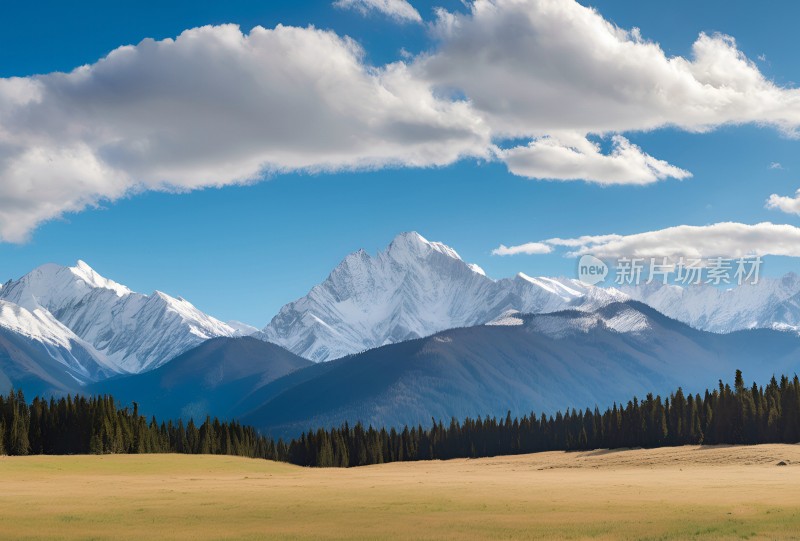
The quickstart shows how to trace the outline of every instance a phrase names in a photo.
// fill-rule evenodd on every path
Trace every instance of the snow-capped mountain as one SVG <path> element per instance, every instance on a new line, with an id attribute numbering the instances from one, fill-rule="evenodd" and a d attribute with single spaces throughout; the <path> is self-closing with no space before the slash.
<path id="1" fill-rule="evenodd" d="M 361 250 L 346 257 L 321 284 L 314 287 L 306 296 L 283 307 L 263 331 L 235 321 L 224 323 L 203 313 L 186 300 L 157 292 L 145 296 L 102 276 L 81 261 L 72 268 L 46 264 L 0 289 L 0 386 L 14 373 L 39 374 L 45 367 L 56 372 L 43 380 L 54 388 L 69 389 L 70 385 L 102 380 L 113 375 L 144 372 L 160 366 L 210 338 L 252 335 L 314 361 L 327 361 L 377 347 L 432 335 L 443 330 L 486 324 L 521 324 L 520 314 L 544 314 L 567 310 L 593 312 L 616 301 L 638 300 L 675 319 L 702 330 L 721 332 L 760 328 L 800 331 L 800 277 L 792 273 L 778 279 L 762 278 L 758 284 L 725 289 L 709 286 L 682 287 L 654 284 L 620 290 L 586 285 L 577 279 L 532 277 L 521 273 L 512 278 L 492 280 L 478 266 L 464 262 L 455 250 L 441 243 L 428 241 L 414 232 L 397 236 L 386 249 L 373 256 Z M 636 325 L 637 321 L 603 321 L 609 327 Z M 557 320 L 553 320 L 553 332 L 559 332 Z M 587 326 L 598 321 L 586 319 Z"/>
<path id="2" fill-rule="evenodd" d="M 137 373 L 155 368 L 211 337 L 238 335 L 240 331 L 200 311 L 185 299 L 175 298 L 158 291 L 149 296 L 134 292 L 122 285 L 101 276 L 85 263 L 80 260 L 74 268 L 50 264 L 41 266 L 16 281 L 8 281 L 0 291 L 0 298 L 44 319 L 61 324 L 55 334 L 62 333 L 61 341 L 78 338 L 93 351 L 93 357 L 109 369 L 118 373 Z M 4 311 L 0 323 L 8 325 Z"/>
<path id="3" fill-rule="evenodd" d="M 700 329 L 715 332 L 730 332 L 743 329 L 762 328 L 771 328 L 783 330 L 800 330 L 800 277 L 792 272 L 780 278 L 762 277 L 757 284 L 748 284 L 722 289 L 708 285 L 677 286 L 657 283 L 636 287 L 623 288 L 624 292 L 632 298 L 645 303 L 666 315 Z"/>
<path id="4" fill-rule="evenodd" d="M 594 306 L 626 298 L 620 292 L 588 286 L 577 280 L 529 277 L 521 273 L 513 278 L 496 281 L 488 278 L 478 265 L 465 263 L 455 250 L 441 243 L 428 241 L 416 232 L 398 235 L 385 250 L 373 256 L 362 250 L 349 255 L 338 265 L 324 282 L 312 288 L 308 295 L 283 307 L 262 332 L 255 336 L 282 346 L 299 355 L 315 361 L 326 361 L 375 347 L 430 335 L 443 330 L 485 323 L 510 310 L 532 313 L 549 312 L 588 304 Z"/>

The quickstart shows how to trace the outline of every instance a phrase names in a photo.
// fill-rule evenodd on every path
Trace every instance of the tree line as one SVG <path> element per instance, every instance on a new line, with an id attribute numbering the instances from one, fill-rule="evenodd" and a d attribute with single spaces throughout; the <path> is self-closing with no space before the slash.
<path id="1" fill-rule="evenodd" d="M 512 418 L 510 413 L 504 418 L 465 419 L 462 423 L 452 419 L 449 425 L 433 421 L 431 428 L 406 427 L 402 431 L 344 426 L 338 429 L 312 431 L 289 443 L 288 461 L 296 464 L 310 466 L 356 466 L 386 462 L 458 458 L 473 458 L 561 450 L 587 450 L 603 448 L 656 447 L 696 444 L 800 443 L 800 380 L 784 376 L 778 381 L 774 376 L 766 387 L 745 386 L 741 371 L 737 370 L 733 387 L 720 381 L 717 389 L 706 390 L 704 394 L 685 395 L 681 388 L 665 398 L 649 394 L 642 400 L 634 398 L 624 406 L 616 404 L 602 412 L 597 408 L 581 411 L 573 409 L 550 416 L 544 414 Z"/>
<path id="2" fill-rule="evenodd" d="M 153 453 L 226 454 L 290 462 L 301 466 L 346 467 L 401 461 L 483 457 L 560 450 L 584 450 L 607 448 L 676 446 L 690 444 L 800 443 L 800 381 L 795 377 L 772 378 L 765 387 L 745 386 L 741 371 L 736 371 L 733 387 L 720 381 L 718 388 L 693 395 L 679 389 L 665 398 L 649 394 L 642 400 L 633 397 L 625 406 L 616 404 L 602 412 L 597 408 L 511 418 L 510 411 L 504 419 L 491 417 L 451 421 L 448 425 L 432 420 L 431 427 L 406 427 L 401 430 L 347 425 L 335 429 L 310 431 L 289 442 L 272 440 L 241 424 L 206 418 L 204 424 L 148 421 L 134 408 L 119 407 L 112 397 L 69 397 L 48 400 L 36 399 L 28 406 L 21 391 L 0 398 L 0 454 Z"/>
<path id="3" fill-rule="evenodd" d="M 120 407 L 111 396 L 99 396 L 95 397 L 71 396 L 47 400 L 36 398 L 28 406 L 22 392 L 12 390 L 7 397 L 0 396 L 0 454 L 18 455 L 37 454 L 104 454 L 113 453 L 126 454 L 151 453 L 221 454 L 286 461 L 288 447 L 281 441 L 275 442 L 257 433 L 254 429 L 235 422 L 222 422 L 208 418 L 198 426 L 192 419 L 184 424 L 183 420 L 158 423 L 154 417 L 149 421 L 139 413 L 137 403 L 132 408 Z"/>

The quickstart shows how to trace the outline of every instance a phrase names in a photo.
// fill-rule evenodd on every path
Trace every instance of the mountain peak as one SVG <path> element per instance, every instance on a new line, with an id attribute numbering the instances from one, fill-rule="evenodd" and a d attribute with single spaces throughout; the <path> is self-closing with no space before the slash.
<path id="1" fill-rule="evenodd" d="M 397 234 L 393 240 L 393 242 L 406 242 L 415 243 L 426 244 L 429 242 L 421 235 L 415 231 L 408 231 Z"/>
<path id="2" fill-rule="evenodd" d="M 352 253 L 334 270 L 326 281 L 314 287 L 308 295 L 283 307 L 258 336 L 315 361 L 330 360 L 367 349 L 429 335 L 450 328 L 471 326 L 493 320 L 511 308 L 525 313 L 559 310 L 582 300 L 584 290 L 564 279 L 532 278 L 522 275 L 518 281 L 489 279 L 480 267 L 465 263 L 455 250 L 442 243 L 429 241 L 414 231 L 399 234 L 386 249 L 373 259 L 363 252 Z"/>
<path id="3" fill-rule="evenodd" d="M 370 255 L 362 248 L 358 250 L 347 255 L 341 263 L 348 264 L 359 264 L 362 262 L 367 261 L 371 259 Z"/>
<path id="4" fill-rule="evenodd" d="M 415 231 L 401 233 L 396 236 L 388 247 L 387 253 L 395 258 L 399 258 L 407 254 L 410 254 L 415 256 L 426 255 L 432 250 L 440 253 L 446 256 L 460 261 L 461 257 L 454 249 L 440 242 L 433 242 L 428 240 Z"/>
<path id="5" fill-rule="evenodd" d="M 91 291 L 101 289 L 110 291 L 117 297 L 123 297 L 132 293 L 127 287 L 107 279 L 97 273 L 83 261 L 78 261 L 74 267 L 67 267 L 52 263 L 44 264 L 32 270 L 18 280 L 10 282 L 3 287 L 2 294 L 3 298 L 32 310 L 42 305 L 50 310 L 56 306 L 62 306 L 83 297 Z"/>
<path id="6" fill-rule="evenodd" d="M 82 260 L 78 260 L 75 266 L 69 268 L 72 274 L 82 280 L 89 286 L 95 288 L 100 288 L 112 290 L 117 296 L 121 297 L 130 294 L 131 290 L 125 286 L 104 277 L 98 273 L 90 266 Z"/>

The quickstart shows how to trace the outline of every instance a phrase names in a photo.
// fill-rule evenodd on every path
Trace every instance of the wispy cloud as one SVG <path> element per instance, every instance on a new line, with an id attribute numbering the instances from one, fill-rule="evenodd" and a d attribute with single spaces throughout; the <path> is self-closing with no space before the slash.
<path id="1" fill-rule="evenodd" d="M 335 0 L 334 6 L 345 9 L 354 9 L 364 14 L 370 11 L 376 11 L 384 14 L 396 20 L 403 22 L 422 22 L 422 18 L 418 11 L 406 0 Z"/>
<path id="2" fill-rule="evenodd" d="M 497 248 L 492 251 L 492 255 L 497 255 L 501 256 L 525 254 L 528 255 L 543 254 L 547 254 L 553 251 L 553 248 L 547 244 L 539 242 L 532 242 L 524 244 L 508 247 L 502 244 Z"/>
<path id="3" fill-rule="evenodd" d="M 637 146 L 631 143 L 624 137 L 617 135 L 612 138 L 612 151 L 607 154 L 601 153 L 600 146 L 584 137 L 569 134 L 558 136 L 550 136 L 537 139 L 526 145 L 499 152 L 513 174 L 530 178 L 562 180 L 584 180 L 601 184 L 647 184 L 668 178 L 684 179 L 692 176 L 689 172 L 646 154 Z"/>
<path id="4" fill-rule="evenodd" d="M 628 235 L 590 235 L 569 239 L 552 239 L 529 244 L 551 247 L 562 246 L 573 248 L 566 255 L 574 257 L 590 254 L 602 259 L 612 259 L 621 257 L 666 258 L 676 260 L 682 257 L 696 258 L 761 256 L 772 255 L 800 257 L 800 228 L 794 226 L 767 222 L 751 225 L 733 222 L 724 222 L 702 226 L 681 225 L 663 229 Z M 509 255 L 529 253 L 521 248 L 526 245 L 507 247 L 500 245 Z"/>

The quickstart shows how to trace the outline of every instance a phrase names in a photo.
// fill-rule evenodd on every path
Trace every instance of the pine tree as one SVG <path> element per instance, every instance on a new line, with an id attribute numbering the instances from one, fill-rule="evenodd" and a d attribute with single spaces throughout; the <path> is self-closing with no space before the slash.
<path id="1" fill-rule="evenodd" d="M 29 411 L 26 405 L 24 397 L 20 389 L 15 397 L 12 393 L 9 398 L 12 405 L 11 409 L 12 413 L 8 449 L 10 455 L 27 455 L 30 449 L 29 440 Z"/>

